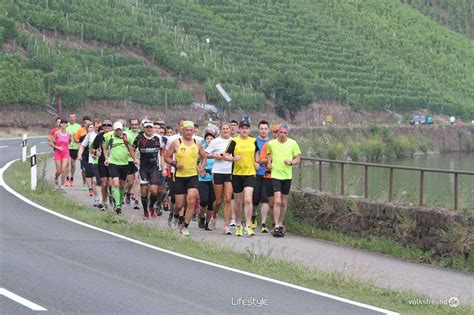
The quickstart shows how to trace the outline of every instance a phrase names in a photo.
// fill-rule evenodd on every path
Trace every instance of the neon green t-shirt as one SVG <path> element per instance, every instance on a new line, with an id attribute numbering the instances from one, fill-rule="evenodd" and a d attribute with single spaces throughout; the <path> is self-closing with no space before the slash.
<path id="1" fill-rule="evenodd" d="M 285 164 L 283 160 L 292 160 L 296 156 L 301 154 L 301 151 L 297 142 L 292 139 L 288 138 L 283 144 L 276 139 L 272 140 L 268 142 L 267 147 L 268 154 L 271 154 L 272 158 L 272 167 L 271 174 L 272 178 L 283 180 L 292 179 L 292 166 Z"/>
<path id="2" fill-rule="evenodd" d="M 129 129 L 125 132 L 127 136 L 127 141 L 130 145 L 134 142 L 136 138 L 139 134 L 140 131 L 136 132 L 130 129 Z M 131 162 L 133 162 L 133 160 L 130 155 L 128 161 Z"/>
<path id="3" fill-rule="evenodd" d="M 114 131 L 104 134 L 104 147 L 109 150 L 109 155 L 108 159 L 110 164 L 121 165 L 128 165 L 129 153 L 127 145 L 124 142 L 123 138 L 115 135 Z"/>
<path id="4" fill-rule="evenodd" d="M 66 126 L 66 131 L 70 134 L 72 139 L 73 139 L 69 145 L 69 149 L 76 150 L 80 149 L 79 148 L 79 143 L 77 143 L 74 141 L 75 137 L 75 134 L 80 130 L 81 126 L 81 125 L 77 123 L 71 124 L 68 123 L 67 128 Z"/>

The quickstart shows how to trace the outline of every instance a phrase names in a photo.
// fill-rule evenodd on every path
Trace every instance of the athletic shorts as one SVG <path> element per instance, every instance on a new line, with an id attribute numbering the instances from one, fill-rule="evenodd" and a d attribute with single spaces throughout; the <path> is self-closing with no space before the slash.
<path id="1" fill-rule="evenodd" d="M 107 178 L 111 177 L 109 167 L 104 164 L 100 163 L 99 162 L 98 166 L 100 177 L 103 178 L 107 177 Z"/>
<path id="2" fill-rule="evenodd" d="M 226 182 L 231 182 L 232 176 L 231 174 L 226 174 L 214 173 L 213 176 L 213 184 L 216 185 L 222 185 Z"/>
<path id="3" fill-rule="evenodd" d="M 197 176 L 183 177 L 175 177 L 174 184 L 175 188 L 174 191 L 175 195 L 179 195 L 186 194 L 188 189 L 197 189 L 198 187 L 198 176 L 196 175 Z"/>
<path id="4" fill-rule="evenodd" d="M 86 160 L 82 160 L 80 161 L 81 169 L 85 174 L 86 178 L 92 178 L 94 175 L 92 169 L 92 164 L 90 163 Z"/>
<path id="5" fill-rule="evenodd" d="M 66 160 L 70 158 L 70 156 L 69 151 L 66 151 L 54 150 L 54 160 L 57 161 Z"/>
<path id="6" fill-rule="evenodd" d="M 93 173 L 96 178 L 96 182 L 97 186 L 101 186 L 100 174 L 99 169 L 99 165 L 97 164 L 90 164 L 93 166 L 91 166 Z"/>
<path id="7" fill-rule="evenodd" d="M 268 197 L 266 190 L 265 183 L 263 175 L 256 175 L 254 188 L 252 200 L 254 206 L 258 206 L 261 203 L 268 203 Z"/>
<path id="8" fill-rule="evenodd" d="M 132 175 L 138 172 L 138 168 L 137 167 L 134 163 L 135 162 L 129 161 L 128 164 L 128 175 Z"/>
<path id="9" fill-rule="evenodd" d="M 264 178 L 264 182 L 265 190 L 267 195 L 267 199 L 273 197 L 274 197 L 274 193 L 273 189 L 272 180 L 271 178 Z"/>
<path id="10" fill-rule="evenodd" d="M 71 158 L 71 159 L 76 160 L 78 156 L 78 149 L 69 149 L 69 154 Z"/>
<path id="11" fill-rule="evenodd" d="M 199 202 L 201 207 L 207 207 L 208 212 L 213 210 L 213 204 L 215 200 L 215 194 L 213 185 L 212 181 L 199 181 L 198 184 L 199 198 Z"/>
<path id="12" fill-rule="evenodd" d="M 255 184 L 255 175 L 232 175 L 232 182 L 233 192 L 236 193 L 241 193 L 244 189 L 246 187 L 251 187 L 253 188 Z"/>
<path id="13" fill-rule="evenodd" d="M 166 178 L 162 175 L 162 171 L 158 170 L 158 168 L 146 169 L 140 168 L 139 173 L 140 181 L 140 185 L 143 186 L 150 185 L 154 185 L 161 186 L 165 184 L 165 180 Z"/>
<path id="14" fill-rule="evenodd" d="M 128 173 L 128 165 L 123 165 L 109 164 L 110 177 L 113 178 L 117 178 L 117 177 L 121 180 L 126 180 Z"/>
<path id="15" fill-rule="evenodd" d="M 273 192 L 281 192 L 281 194 L 285 195 L 289 195 L 290 190 L 291 186 L 291 179 L 283 180 L 276 179 L 272 178 L 272 182 Z"/>

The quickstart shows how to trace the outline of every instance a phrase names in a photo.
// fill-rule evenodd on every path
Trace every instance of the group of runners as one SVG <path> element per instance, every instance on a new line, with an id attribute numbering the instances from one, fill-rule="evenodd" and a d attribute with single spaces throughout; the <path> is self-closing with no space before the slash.
<path id="1" fill-rule="evenodd" d="M 288 137 L 289 127 L 284 123 L 272 126 L 265 120 L 258 122 L 257 137 L 251 137 L 251 127 L 248 117 L 239 122 L 235 120 L 221 123 L 219 127 L 209 124 L 200 137 L 199 127 L 190 120 L 180 120 L 175 130 L 163 122 L 130 118 L 126 129 L 126 120 L 120 117 L 117 121 L 94 119 L 84 116 L 81 125 L 77 123 L 75 115 L 71 113 L 68 121 L 58 118 L 49 136 L 49 143 L 53 148 L 56 168 L 55 179 L 56 190 L 74 186 L 74 175 L 76 171 L 76 161 L 80 160 L 83 187 L 94 200 L 94 206 L 105 212 L 110 205 L 117 214 L 121 214 L 124 203 L 138 209 L 142 206 L 144 220 L 161 216 L 164 211 L 169 211 L 168 225 L 183 235 L 189 235 L 188 227 L 192 220 L 198 221 L 199 228 L 215 231 L 219 210 L 223 205 L 224 235 L 253 236 L 257 227 L 257 210 L 260 209 L 260 233 L 271 233 L 276 237 L 283 237 L 286 231 L 284 225 L 292 179 L 292 167 L 300 162 L 300 149 L 296 141 Z M 272 225 L 266 225 L 271 219 Z"/>

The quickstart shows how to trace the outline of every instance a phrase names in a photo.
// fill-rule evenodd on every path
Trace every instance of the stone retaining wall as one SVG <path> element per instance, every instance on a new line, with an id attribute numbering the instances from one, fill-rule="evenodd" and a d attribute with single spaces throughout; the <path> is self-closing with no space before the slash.
<path id="1" fill-rule="evenodd" d="M 336 196 L 309 189 L 301 191 L 292 191 L 289 202 L 289 210 L 295 219 L 303 221 L 321 229 L 338 231 L 344 234 L 369 238 L 375 236 L 396 241 L 403 244 L 430 251 L 433 256 L 442 256 L 454 254 L 474 255 L 474 214 L 443 210 L 409 206 L 404 206 L 377 202 L 364 199 L 341 196 Z"/>

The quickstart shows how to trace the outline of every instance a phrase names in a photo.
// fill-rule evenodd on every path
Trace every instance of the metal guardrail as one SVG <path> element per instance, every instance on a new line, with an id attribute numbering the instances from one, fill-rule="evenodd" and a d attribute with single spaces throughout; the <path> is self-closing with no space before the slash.
<path id="1" fill-rule="evenodd" d="M 340 192 L 341 196 L 345 194 L 344 185 L 345 187 L 345 165 L 355 165 L 364 167 L 364 198 L 369 198 L 368 179 L 369 167 L 378 168 L 389 169 L 388 192 L 388 201 L 391 202 L 393 198 L 393 186 L 394 170 L 403 170 L 419 172 L 420 173 L 419 186 L 419 206 L 423 206 L 424 202 L 424 177 L 425 173 L 435 173 L 454 174 L 454 189 L 453 194 L 454 210 L 458 210 L 458 205 L 459 189 L 458 185 L 459 179 L 459 175 L 469 175 L 474 176 L 474 172 L 458 170 L 450 170 L 402 166 L 382 164 L 358 162 L 338 160 L 334 160 L 317 158 L 301 157 L 301 162 L 299 165 L 300 170 L 305 161 L 313 162 L 318 162 L 319 166 L 319 190 L 323 192 L 323 163 L 335 163 L 340 165 L 340 179 L 341 183 Z"/>

